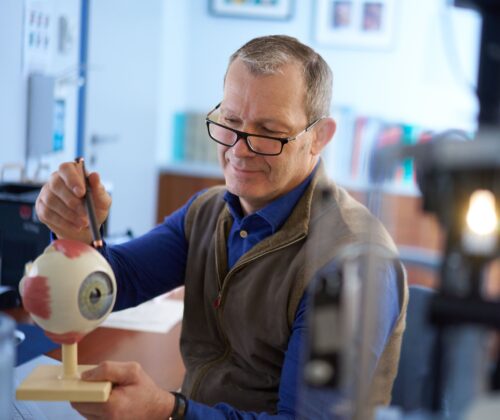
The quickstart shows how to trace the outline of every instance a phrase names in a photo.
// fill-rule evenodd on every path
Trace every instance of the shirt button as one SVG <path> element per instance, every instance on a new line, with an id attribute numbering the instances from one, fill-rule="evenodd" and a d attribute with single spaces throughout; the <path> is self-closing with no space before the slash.
<path id="1" fill-rule="evenodd" d="M 248 236 L 248 232 L 245 230 L 241 230 L 240 233 L 240 237 L 242 238 L 246 238 Z"/>

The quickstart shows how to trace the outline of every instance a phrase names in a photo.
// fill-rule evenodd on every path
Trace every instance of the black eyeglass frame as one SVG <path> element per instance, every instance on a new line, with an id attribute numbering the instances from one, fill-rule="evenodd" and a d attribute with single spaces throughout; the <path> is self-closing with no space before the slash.
<path id="1" fill-rule="evenodd" d="M 253 153 L 266 156 L 276 156 L 282 153 L 284 145 L 297 139 L 301 135 L 307 132 L 312 128 L 320 121 L 327 117 L 321 117 L 315 120 L 304 129 L 294 136 L 284 138 L 261 135 L 245 132 L 231 128 L 210 119 L 209 116 L 213 113 L 220 107 L 221 103 L 220 103 L 207 114 L 205 119 L 209 136 L 212 140 L 227 147 L 234 147 L 238 141 L 242 139 L 244 140 L 247 146 Z M 251 144 L 248 140 L 248 136 L 263 138 L 276 141 L 281 143 L 281 150 L 277 153 L 264 153 L 254 150 Z M 210 133 L 210 124 L 214 124 L 220 127 L 233 132 L 237 135 L 235 142 L 231 145 L 226 144 L 214 138 Z"/>

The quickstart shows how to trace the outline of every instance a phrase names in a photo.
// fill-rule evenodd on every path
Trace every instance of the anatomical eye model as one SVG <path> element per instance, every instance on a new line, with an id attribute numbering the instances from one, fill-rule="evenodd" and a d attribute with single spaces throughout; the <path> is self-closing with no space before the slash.
<path id="1" fill-rule="evenodd" d="M 108 316 L 114 305 L 116 294 L 116 283 L 112 269 L 99 252 L 90 246 L 77 241 L 60 239 L 55 241 L 32 263 L 27 264 L 25 275 L 21 281 L 20 288 L 24 308 L 30 313 L 34 321 L 44 329 L 47 336 L 62 346 L 63 366 L 40 366 L 21 384 L 16 393 L 17 399 L 34 400 L 105 401 L 108 397 L 112 385 L 108 382 L 87 382 L 80 380 L 80 373 L 92 366 L 77 366 L 77 344 L 85 335 L 93 330 Z"/>

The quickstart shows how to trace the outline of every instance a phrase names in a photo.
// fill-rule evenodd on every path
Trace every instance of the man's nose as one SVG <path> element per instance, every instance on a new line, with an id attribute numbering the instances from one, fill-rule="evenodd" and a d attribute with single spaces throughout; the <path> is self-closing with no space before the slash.
<path id="1" fill-rule="evenodd" d="M 239 137 L 238 140 L 234 146 L 232 147 L 234 155 L 239 157 L 243 157 L 254 156 L 255 154 L 249 147 L 245 138 Z"/>

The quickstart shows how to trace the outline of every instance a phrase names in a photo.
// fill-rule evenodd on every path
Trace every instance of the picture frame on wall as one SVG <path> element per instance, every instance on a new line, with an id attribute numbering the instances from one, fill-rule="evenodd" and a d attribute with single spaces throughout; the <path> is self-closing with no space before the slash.
<path id="1" fill-rule="evenodd" d="M 292 4 L 294 0 L 209 0 L 209 10 L 212 15 L 222 17 L 245 18 L 265 19 L 274 20 L 287 20 L 291 18 L 292 14 Z"/>
<path id="2" fill-rule="evenodd" d="M 315 18 L 315 26 L 316 40 L 321 44 L 343 48 L 357 48 L 382 49 L 391 47 L 394 37 L 396 0 L 318 0 Z"/>

